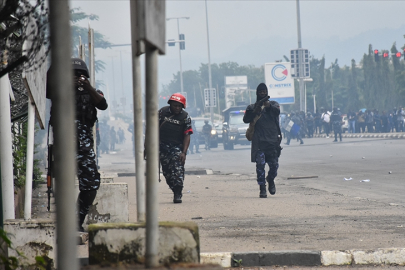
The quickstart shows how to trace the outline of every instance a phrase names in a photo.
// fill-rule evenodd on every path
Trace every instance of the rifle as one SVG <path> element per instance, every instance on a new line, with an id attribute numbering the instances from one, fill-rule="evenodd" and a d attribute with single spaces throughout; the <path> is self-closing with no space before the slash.
<path id="1" fill-rule="evenodd" d="M 259 107 L 263 106 L 264 102 L 269 100 L 270 96 L 268 96 L 262 99 L 255 103 L 257 104 L 254 105 L 259 106 L 261 106 Z"/>
<path id="2" fill-rule="evenodd" d="M 48 204 L 47 209 L 49 213 L 50 210 L 50 202 L 51 192 L 53 195 L 52 184 L 52 180 L 53 160 L 53 144 L 50 144 L 49 141 L 50 133 L 51 121 L 49 121 L 48 128 L 48 135 L 47 137 L 48 153 L 47 180 L 47 188 L 48 200 Z"/>
<path id="3" fill-rule="evenodd" d="M 48 146 L 48 159 L 47 178 L 47 188 L 48 200 L 48 204 L 47 209 L 49 213 L 50 210 L 50 201 L 51 193 L 53 193 L 52 186 L 52 167 L 53 161 L 52 163 L 53 149 L 53 145 L 51 144 L 49 145 Z"/>

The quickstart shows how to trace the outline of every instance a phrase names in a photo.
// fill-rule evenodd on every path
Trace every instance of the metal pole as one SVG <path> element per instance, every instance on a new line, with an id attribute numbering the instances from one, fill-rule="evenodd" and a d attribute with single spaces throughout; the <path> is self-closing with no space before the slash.
<path id="1" fill-rule="evenodd" d="M 301 37 L 301 33 L 300 16 L 300 9 L 299 0 L 296 0 L 297 19 L 297 24 L 298 40 L 298 48 L 302 48 Z"/>
<path id="2" fill-rule="evenodd" d="M 314 105 L 314 113 L 316 113 L 316 95 L 313 95 Z"/>
<path id="3" fill-rule="evenodd" d="M 136 5 L 135 1 L 130 1 L 131 19 L 132 56 L 133 76 L 133 99 L 134 131 L 135 155 L 136 186 L 137 212 L 137 222 L 145 222 L 146 218 L 145 202 L 145 164 L 143 158 L 143 128 L 142 119 L 143 121 L 142 112 L 142 94 L 140 56 L 138 55 L 137 46 L 136 23 Z"/>
<path id="4" fill-rule="evenodd" d="M 4 220 L 9 219 L 15 219 L 14 204 L 14 190 L 13 167 L 12 146 L 11 125 L 10 102 L 10 96 L 9 92 L 10 82 L 8 76 L 4 76 L 0 78 L 0 149 L 1 170 L 2 174 L 1 175 L 3 203 L 3 216 Z"/>
<path id="5" fill-rule="evenodd" d="M 296 0 L 297 18 L 297 23 L 298 43 L 298 48 L 301 49 L 302 48 L 301 35 L 300 15 L 300 9 L 299 0 Z M 299 80 L 300 98 L 300 111 L 304 111 L 303 110 L 305 106 L 304 101 L 304 86 L 303 77 L 301 77 L 297 80 Z M 303 53 L 300 49 L 299 51 L 299 66 L 301 74 L 304 72 L 304 58 Z"/>
<path id="6" fill-rule="evenodd" d="M 159 162 L 159 136 L 158 113 L 158 77 L 157 75 L 158 67 L 157 63 L 158 53 L 157 49 L 147 45 L 146 50 L 146 57 L 145 61 L 146 65 L 146 132 L 146 154 L 147 158 L 146 175 L 146 251 L 146 267 L 150 268 L 159 266 L 158 248 L 159 242 L 158 205 L 158 197 L 157 195 L 159 174 L 158 170 Z"/>
<path id="7" fill-rule="evenodd" d="M 307 112 L 307 96 L 306 83 L 304 83 L 305 85 L 305 95 L 304 93 L 305 97 L 305 111 L 303 112 Z"/>
<path id="8" fill-rule="evenodd" d="M 180 68 L 180 73 L 181 89 L 182 94 L 184 92 L 183 81 L 182 66 L 181 51 L 181 47 L 179 42 L 179 52 Z M 177 21 L 178 35 L 180 41 L 180 37 L 179 22 L 179 18 L 177 18 Z"/>
<path id="9" fill-rule="evenodd" d="M 121 74 L 121 83 L 122 93 L 122 97 L 125 98 L 124 88 L 123 81 L 123 75 L 122 60 L 122 51 L 120 51 L 120 58 Z M 125 105 L 123 104 L 122 103 L 123 113 L 125 116 Z"/>
<path id="10" fill-rule="evenodd" d="M 33 172 L 33 168 L 34 144 L 35 122 L 35 106 L 32 102 L 31 98 L 29 98 L 28 105 L 28 116 L 27 139 L 27 144 L 26 155 L 27 153 L 26 162 L 26 176 L 25 193 L 24 216 L 24 220 L 31 220 L 32 191 Z"/>
<path id="11" fill-rule="evenodd" d="M 55 117 L 54 136 L 55 158 L 55 178 L 58 184 L 55 197 L 56 201 L 57 215 L 56 237 L 57 241 L 57 270 L 75 270 L 79 269 L 77 257 L 77 238 L 76 234 L 77 224 L 75 194 L 76 154 L 75 131 L 74 114 L 75 116 L 74 106 L 73 73 L 71 59 L 71 40 L 70 17 L 68 1 L 58 1 L 48 0 L 49 12 L 50 32 L 52 51 L 52 75 L 50 79 L 50 89 L 52 89 L 52 116 Z"/>
<path id="12" fill-rule="evenodd" d="M 331 90 L 332 98 L 332 111 L 334 107 L 334 96 L 333 89 Z"/>
<path id="13" fill-rule="evenodd" d="M 206 16 L 206 20 L 207 38 L 208 56 L 208 63 L 209 87 L 210 91 L 209 89 L 210 92 L 212 88 L 212 81 L 211 70 L 210 51 L 209 32 L 208 13 L 207 4 L 207 0 L 205 0 Z M 210 107 L 210 114 L 211 122 L 215 121 L 214 120 L 214 108 L 212 107 Z"/>

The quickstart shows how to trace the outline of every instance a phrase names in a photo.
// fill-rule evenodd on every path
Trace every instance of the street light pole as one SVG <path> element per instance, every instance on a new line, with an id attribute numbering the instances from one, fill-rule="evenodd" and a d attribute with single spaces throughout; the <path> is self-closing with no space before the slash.
<path id="1" fill-rule="evenodd" d="M 301 35 L 300 13 L 300 11 L 299 0 L 296 0 L 297 18 L 297 24 L 298 44 L 298 48 L 301 49 L 302 48 Z M 301 76 L 298 80 L 299 80 L 300 98 L 300 111 L 303 111 L 305 106 L 304 93 L 304 80 Z M 303 53 L 300 49 L 299 53 L 299 61 L 300 65 L 299 67 L 302 73 L 304 70 L 304 65 L 303 61 L 304 57 L 303 58 Z"/>
<path id="2" fill-rule="evenodd" d="M 179 52 L 180 70 L 180 78 L 181 90 L 182 94 L 184 92 L 183 81 L 182 67 L 181 52 L 181 47 L 179 44 Z M 173 18 L 167 18 L 166 20 L 168 21 L 172 19 L 176 19 L 177 21 L 178 37 L 180 40 L 180 32 L 179 23 L 179 19 L 189 19 L 189 17 L 177 17 Z"/>
<path id="3" fill-rule="evenodd" d="M 209 91 L 211 91 L 212 87 L 212 82 L 211 69 L 210 52 L 209 34 L 209 30 L 208 15 L 207 4 L 207 0 L 205 0 L 206 16 L 206 20 L 207 38 L 208 56 L 208 64 L 209 82 Z M 213 107 L 210 107 L 210 117 L 212 122 L 214 122 L 213 111 Z"/>

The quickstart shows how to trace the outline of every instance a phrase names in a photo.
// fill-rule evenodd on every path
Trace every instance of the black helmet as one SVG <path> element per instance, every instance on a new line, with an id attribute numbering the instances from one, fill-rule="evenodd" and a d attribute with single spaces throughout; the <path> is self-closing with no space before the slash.
<path id="1" fill-rule="evenodd" d="M 84 77 L 85 75 L 88 79 L 90 77 L 89 74 L 89 72 L 86 64 L 82 59 L 78 58 L 72 58 L 72 65 L 74 70 L 80 70 L 84 72 Z"/>

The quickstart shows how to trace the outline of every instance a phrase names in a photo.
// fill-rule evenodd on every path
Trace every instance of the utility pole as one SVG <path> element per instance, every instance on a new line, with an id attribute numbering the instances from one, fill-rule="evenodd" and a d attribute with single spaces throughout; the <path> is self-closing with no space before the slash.
<path id="1" fill-rule="evenodd" d="M 208 57 L 208 66 L 209 84 L 209 91 L 211 91 L 212 87 L 212 79 L 211 70 L 210 51 L 209 32 L 208 13 L 207 4 L 207 0 L 205 0 L 206 16 L 206 21 L 207 39 Z M 210 115 L 211 121 L 213 124 L 214 120 L 214 108 L 212 107 L 210 107 Z"/>
<path id="2" fill-rule="evenodd" d="M 300 49 L 302 48 L 301 35 L 300 13 L 300 9 L 299 0 L 296 0 L 297 18 L 297 24 L 298 44 L 298 48 Z M 304 78 L 300 76 L 298 80 L 299 80 L 300 100 L 300 111 L 303 111 L 305 107 L 305 103 L 304 94 L 305 96 L 304 89 Z M 301 72 L 303 72 L 304 62 L 304 56 L 302 50 L 299 50 L 299 60 Z"/>

